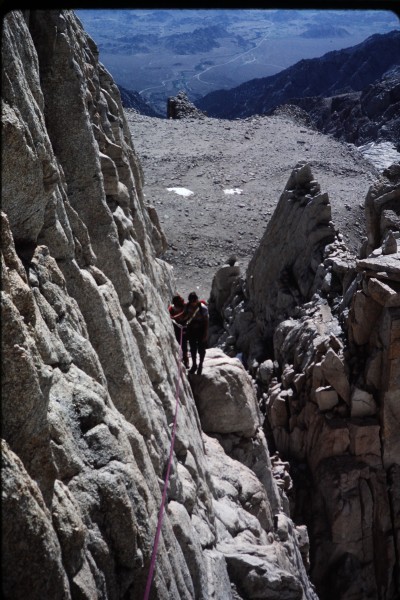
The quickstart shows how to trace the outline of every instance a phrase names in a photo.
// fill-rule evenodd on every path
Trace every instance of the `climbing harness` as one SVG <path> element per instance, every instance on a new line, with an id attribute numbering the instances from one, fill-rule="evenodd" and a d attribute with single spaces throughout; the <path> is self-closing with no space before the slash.
<path id="1" fill-rule="evenodd" d="M 182 353 L 183 327 L 177 323 L 177 325 L 180 329 L 179 360 L 179 368 L 176 386 L 176 400 L 175 413 L 172 431 L 169 457 L 163 490 L 161 504 L 159 510 L 157 527 L 153 547 L 149 571 L 143 600 L 148 600 L 153 579 L 153 575 L 155 567 L 158 545 L 161 532 L 165 504 L 172 462 L 178 413 L 180 385 L 182 377 Z"/>

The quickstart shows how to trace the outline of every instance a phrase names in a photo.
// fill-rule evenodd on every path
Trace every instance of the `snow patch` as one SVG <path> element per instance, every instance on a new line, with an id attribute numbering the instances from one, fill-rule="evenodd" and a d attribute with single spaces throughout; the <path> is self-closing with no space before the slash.
<path id="1" fill-rule="evenodd" d="M 400 161 L 400 154 L 393 143 L 389 142 L 371 142 L 357 148 L 362 153 L 364 157 L 371 161 L 378 170 L 381 171 L 388 167 L 392 164 Z"/>
<path id="2" fill-rule="evenodd" d="M 171 191 L 174 192 L 179 195 L 186 197 L 188 197 L 194 194 L 194 192 L 186 188 L 180 187 L 174 187 L 170 188 L 167 188 L 167 191 Z"/>
<path id="3" fill-rule="evenodd" d="M 229 195 L 238 194 L 242 194 L 243 192 L 243 190 L 239 188 L 235 188 L 231 189 L 225 189 L 223 190 L 225 194 Z"/>

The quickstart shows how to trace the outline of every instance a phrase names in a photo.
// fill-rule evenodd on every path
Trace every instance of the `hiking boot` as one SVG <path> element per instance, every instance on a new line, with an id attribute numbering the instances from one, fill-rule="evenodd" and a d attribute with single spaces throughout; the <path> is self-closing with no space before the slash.
<path id="1" fill-rule="evenodd" d="M 194 374 L 195 373 L 197 368 L 197 364 L 195 362 L 190 369 L 189 372 L 190 374 Z"/>
<path id="2" fill-rule="evenodd" d="M 202 364 L 200 364 L 197 369 L 197 374 L 200 375 L 202 374 Z"/>

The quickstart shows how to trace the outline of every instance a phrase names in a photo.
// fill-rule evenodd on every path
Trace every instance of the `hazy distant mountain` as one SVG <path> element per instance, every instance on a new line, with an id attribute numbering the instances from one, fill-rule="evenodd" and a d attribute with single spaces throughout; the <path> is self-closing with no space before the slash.
<path id="1" fill-rule="evenodd" d="M 349 37 L 349 32 L 346 28 L 342 27 L 338 27 L 331 25 L 325 25 L 320 26 L 314 25 L 309 27 L 299 35 L 304 38 L 327 38 L 331 37 L 338 38 Z"/>
<path id="2" fill-rule="evenodd" d="M 113 39 L 106 39 L 102 42 L 100 47 L 103 52 L 110 52 L 120 55 L 147 54 L 153 53 L 156 47 L 160 52 L 164 51 L 178 55 L 196 54 L 210 52 L 215 48 L 219 48 L 221 44 L 220 40 L 229 36 L 224 27 L 218 25 L 207 27 L 199 27 L 189 32 L 177 33 L 162 36 L 152 33 L 145 34 L 143 33 L 123 35 Z"/>
<path id="3" fill-rule="evenodd" d="M 144 100 L 165 114 L 167 98 L 183 90 L 193 102 L 210 92 L 221 89 L 230 89 L 252 79 L 271 76 L 303 59 L 319 57 L 327 52 L 358 44 L 374 33 L 385 33 L 400 27 L 400 23 L 395 14 L 387 10 L 356 10 L 230 9 L 92 9 L 75 11 L 98 46 L 101 61 L 112 74 L 117 83 L 128 89 L 138 91 Z"/>
<path id="4" fill-rule="evenodd" d="M 227 37 L 227 33 L 224 27 L 217 25 L 216 26 L 197 28 L 194 31 L 171 35 L 166 37 L 164 43 L 166 48 L 178 55 L 197 54 L 197 53 L 208 52 L 215 48 L 219 48 L 220 46 L 219 38 Z"/>
<path id="5" fill-rule="evenodd" d="M 376 34 L 356 46 L 337 51 L 329 52 L 320 58 L 303 60 L 273 76 L 249 81 L 233 89 L 211 92 L 195 103 L 197 107 L 206 112 L 209 116 L 223 118 L 241 118 L 257 114 L 265 114 L 278 105 L 287 103 L 291 98 L 320 97 L 359 91 L 379 79 L 391 68 L 400 64 L 400 31 L 393 31 L 386 34 Z"/>
<path id="6" fill-rule="evenodd" d="M 311 124 L 324 133 L 330 134 L 339 139 L 360 146 L 370 142 L 393 142 L 400 152 L 400 65 L 388 72 L 379 80 L 369 85 L 360 92 L 356 92 L 328 97 L 311 97 L 290 99 L 288 104 L 297 106 L 307 113 Z M 273 110 L 279 112 L 287 106 L 281 106 Z"/>

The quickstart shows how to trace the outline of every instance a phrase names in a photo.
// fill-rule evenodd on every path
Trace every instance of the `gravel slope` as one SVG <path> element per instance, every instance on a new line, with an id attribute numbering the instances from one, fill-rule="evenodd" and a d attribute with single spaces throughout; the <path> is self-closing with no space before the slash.
<path id="1" fill-rule="evenodd" d="M 296 162 L 305 160 L 310 163 L 315 178 L 331 200 L 333 222 L 352 251 L 357 252 L 361 238 L 365 235 L 364 200 L 369 187 L 378 174 L 374 166 L 354 148 L 296 122 L 289 116 L 253 117 L 243 120 L 228 121 L 210 118 L 170 120 L 144 116 L 128 110 L 126 115 L 131 131 L 133 143 L 143 165 L 147 201 L 155 206 L 168 241 L 170 250 L 163 257 L 174 266 L 178 292 L 186 296 L 193 289 L 207 299 L 210 293 L 212 278 L 218 267 L 232 254 L 236 255 L 244 272 Z M 181 188 L 192 191 L 192 195 L 186 197 L 166 188 Z M 243 190 L 240 194 L 227 194 L 224 190 Z"/>

